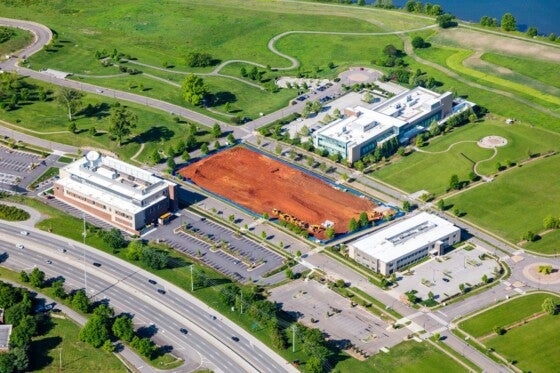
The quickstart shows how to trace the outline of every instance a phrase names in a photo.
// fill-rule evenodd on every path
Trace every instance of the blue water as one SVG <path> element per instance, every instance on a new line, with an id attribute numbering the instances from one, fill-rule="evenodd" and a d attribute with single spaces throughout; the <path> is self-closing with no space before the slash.
<path id="1" fill-rule="evenodd" d="M 556 0 L 473 0 L 469 1 L 461 0 L 433 0 L 429 1 L 423 0 L 423 5 L 427 2 L 436 3 L 442 6 L 445 11 L 453 14 L 462 20 L 474 22 L 479 22 L 481 17 L 486 15 L 496 19 L 500 22 L 502 15 L 508 12 L 512 14 L 516 19 L 519 31 L 525 31 L 529 27 L 537 27 L 539 34 L 547 35 L 553 33 L 560 36 L 560 1 Z M 406 0 L 392 0 L 395 5 L 401 7 L 408 1 Z"/>

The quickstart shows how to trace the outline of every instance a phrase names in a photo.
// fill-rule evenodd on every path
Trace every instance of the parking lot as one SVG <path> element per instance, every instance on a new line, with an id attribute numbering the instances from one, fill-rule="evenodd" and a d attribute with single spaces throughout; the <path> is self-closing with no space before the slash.
<path id="1" fill-rule="evenodd" d="M 190 211 L 182 210 L 181 216 L 167 225 L 158 227 L 158 229 L 145 238 L 153 240 L 158 239 L 164 241 L 175 249 L 193 257 L 197 257 L 200 261 L 222 273 L 241 281 L 257 280 L 265 273 L 282 265 L 283 257 L 276 253 L 241 235 L 237 237 L 233 231 Z M 220 250 L 213 250 L 212 244 L 196 237 L 199 233 L 215 243 L 223 241 L 227 242 L 232 251 L 239 254 L 232 255 Z M 190 231 L 196 234 L 190 234 L 181 232 L 176 235 L 173 231 L 182 224 L 187 224 Z M 255 268 L 251 268 L 243 262 L 242 257 L 251 262 L 259 263 Z"/>
<path id="2" fill-rule="evenodd" d="M 473 286 L 481 282 L 482 277 L 485 275 L 489 278 L 496 277 L 493 273 L 498 264 L 496 261 L 488 257 L 483 260 L 479 257 L 486 252 L 480 248 L 474 248 L 469 251 L 459 248 L 441 257 L 436 257 L 411 269 L 412 275 L 408 275 L 399 273 L 397 277 L 401 278 L 398 282 L 399 286 L 395 290 L 402 294 L 412 290 L 417 290 L 417 296 L 426 300 L 430 291 L 435 295 L 435 300 L 440 301 L 452 295 L 460 292 L 459 285 L 462 284 Z"/>
<path id="3" fill-rule="evenodd" d="M 280 304 L 285 311 L 299 316 L 297 320 L 309 327 L 319 328 L 322 332 L 326 334 L 328 339 L 343 347 L 349 342 L 370 354 L 375 354 L 383 347 L 390 347 L 401 342 L 408 332 L 404 329 L 393 329 L 390 325 L 366 310 L 360 306 L 352 307 L 349 300 L 332 291 L 326 286 L 312 280 L 310 281 L 300 280 L 272 289 L 270 298 Z"/>

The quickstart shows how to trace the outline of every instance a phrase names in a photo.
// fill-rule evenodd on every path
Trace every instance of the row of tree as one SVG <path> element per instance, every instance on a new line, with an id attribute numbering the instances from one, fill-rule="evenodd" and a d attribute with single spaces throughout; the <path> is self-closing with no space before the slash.
<path id="1" fill-rule="evenodd" d="M 408 12 L 412 12 L 420 14 L 424 14 L 434 16 L 438 16 L 443 14 L 443 9 L 440 5 L 436 4 L 426 3 L 424 4 L 420 1 L 408 0 L 403 8 Z"/>

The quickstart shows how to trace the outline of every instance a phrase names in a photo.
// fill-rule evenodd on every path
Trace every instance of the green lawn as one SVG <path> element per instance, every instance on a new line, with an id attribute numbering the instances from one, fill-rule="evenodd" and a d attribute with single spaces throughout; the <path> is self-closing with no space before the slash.
<path id="1" fill-rule="evenodd" d="M 15 125 L 14 129 L 25 132 L 27 129 L 31 135 L 53 141 L 79 146 L 97 147 L 115 152 L 123 159 L 127 160 L 138 151 L 141 143 L 146 143 L 147 148 L 137 159 L 141 161 L 147 160 L 149 149 L 156 147 L 165 150 L 169 144 L 175 145 L 187 131 L 185 122 L 177 123 L 169 113 L 139 105 L 126 102 L 121 102 L 137 115 L 138 121 L 136 128 L 132 129 L 132 136 L 119 148 L 111 141 L 106 132 L 110 126 L 109 119 L 111 107 L 117 100 L 87 93 L 83 100 L 83 110 L 75 116 L 78 133 L 73 134 L 67 131 L 68 121 L 66 110 L 52 99 L 56 90 L 55 86 L 37 81 L 26 79 L 27 83 L 37 87 L 41 86 L 51 92 L 51 99 L 44 102 L 40 101 L 30 101 L 15 110 L 2 112 L 2 119 Z M 207 128 L 199 124 L 199 140 L 204 141 L 210 140 Z M 90 127 L 95 127 L 98 132 L 94 137 L 88 131 Z"/>
<path id="2" fill-rule="evenodd" d="M 49 179 L 59 174 L 59 168 L 55 167 L 49 167 L 46 171 L 35 180 L 29 187 L 31 189 L 35 189 L 40 183 Z"/>
<path id="3" fill-rule="evenodd" d="M 0 44 L 0 56 L 4 56 L 13 52 L 15 52 L 23 48 L 31 43 L 33 39 L 33 35 L 30 32 L 16 28 L 13 28 L 14 34 L 10 39 Z"/>
<path id="4" fill-rule="evenodd" d="M 515 243 L 521 240 L 522 235 L 529 230 L 536 232 L 542 231 L 543 220 L 547 215 L 557 216 L 560 209 L 560 202 L 557 197 L 560 193 L 560 185 L 553 176 L 560 174 L 560 157 L 557 155 L 519 167 L 515 168 L 503 175 L 498 176 L 494 181 L 478 187 L 449 199 L 445 201 L 455 206 L 467 214 L 465 218 Z M 550 242 L 550 246 L 539 245 L 538 250 L 543 253 L 553 253 L 558 250 L 557 242 Z"/>
<path id="5" fill-rule="evenodd" d="M 531 59 L 510 55 L 506 55 L 494 53 L 484 53 L 481 58 L 485 61 L 501 66 L 505 67 L 516 72 L 527 76 L 553 86 L 560 88 L 560 75 L 558 72 L 558 64 L 550 62 L 543 61 L 536 59 Z"/>
<path id="6" fill-rule="evenodd" d="M 447 153 L 432 154 L 416 152 L 406 157 L 402 158 L 374 173 L 373 176 L 379 178 L 408 192 L 413 192 L 424 189 L 437 194 L 444 193 L 448 185 L 450 177 L 454 173 L 458 175 L 461 180 L 466 180 L 474 164 L 464 156 L 475 162 L 489 158 L 494 151 L 480 148 L 473 142 L 468 142 L 455 145 Z M 502 120 L 486 120 L 480 123 L 470 124 L 455 129 L 450 133 L 431 140 L 429 145 L 422 148 L 422 150 L 432 152 L 439 152 L 447 150 L 449 146 L 462 141 L 477 141 L 486 136 L 497 135 L 504 137 L 508 140 L 508 144 L 504 147 L 498 149 L 498 154 L 492 160 L 480 163 L 477 170 L 483 174 L 489 175 L 496 172 L 496 162 L 504 164 L 508 161 L 517 163 L 527 158 L 527 151 L 534 153 L 541 153 L 546 151 L 559 149 L 560 135 L 524 125 L 505 125 Z"/>
<path id="7" fill-rule="evenodd" d="M 558 352 L 558 346 L 556 342 L 560 337 L 560 315 L 547 315 L 510 330 L 504 335 L 491 338 L 485 342 L 486 346 L 493 349 L 510 361 L 516 361 L 515 366 L 523 371 L 536 373 L 545 372 L 552 372 L 557 370 L 560 363 L 560 355 Z"/>
<path id="8" fill-rule="evenodd" d="M 429 372 L 433 373 L 438 372 L 444 373 L 459 372 L 466 372 L 467 369 L 433 346 L 425 342 L 420 343 L 413 341 L 403 342 L 391 348 L 388 354 L 381 352 L 369 358 L 363 362 L 350 358 L 339 363 L 336 367 L 340 372 L 365 373 L 375 372 L 408 373 L 416 372 L 421 373 Z"/>
<path id="9" fill-rule="evenodd" d="M 96 349 L 85 343 L 80 341 L 78 337 L 80 327 L 70 320 L 51 317 L 52 327 L 45 335 L 33 338 L 31 345 L 31 370 L 39 372 L 60 372 L 60 357 L 62 360 L 62 371 L 71 372 L 105 372 L 109 373 L 118 372 L 127 372 L 127 370 L 116 356 L 101 349 Z"/>
<path id="10" fill-rule="evenodd" d="M 537 293 L 515 298 L 496 307 L 486 311 L 474 317 L 460 323 L 459 327 L 476 338 L 492 333 L 495 326 L 500 326 L 504 327 L 513 324 L 534 314 L 542 311 L 541 305 L 545 299 L 552 296 L 549 294 Z"/>

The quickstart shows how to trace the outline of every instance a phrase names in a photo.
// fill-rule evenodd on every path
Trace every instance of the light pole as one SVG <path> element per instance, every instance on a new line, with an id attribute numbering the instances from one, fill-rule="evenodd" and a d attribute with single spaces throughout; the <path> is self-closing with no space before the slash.
<path id="1" fill-rule="evenodd" d="M 193 265 L 190 266 L 191 288 L 191 292 L 194 292 L 193 274 Z"/>
<path id="2" fill-rule="evenodd" d="M 61 351 L 62 353 L 62 348 L 59 348 L 59 372 L 62 372 L 62 358 Z"/>
<path id="3" fill-rule="evenodd" d="M 297 327 L 296 324 L 293 324 L 292 327 L 293 336 L 292 337 L 292 352 L 295 352 L 295 335 Z"/>
<path id="4" fill-rule="evenodd" d="M 87 297 L 87 274 L 86 255 L 85 241 L 86 237 L 86 228 L 85 213 L 83 213 L 83 234 L 82 232 L 83 238 L 83 252 L 84 272 L 84 289 Z"/>

